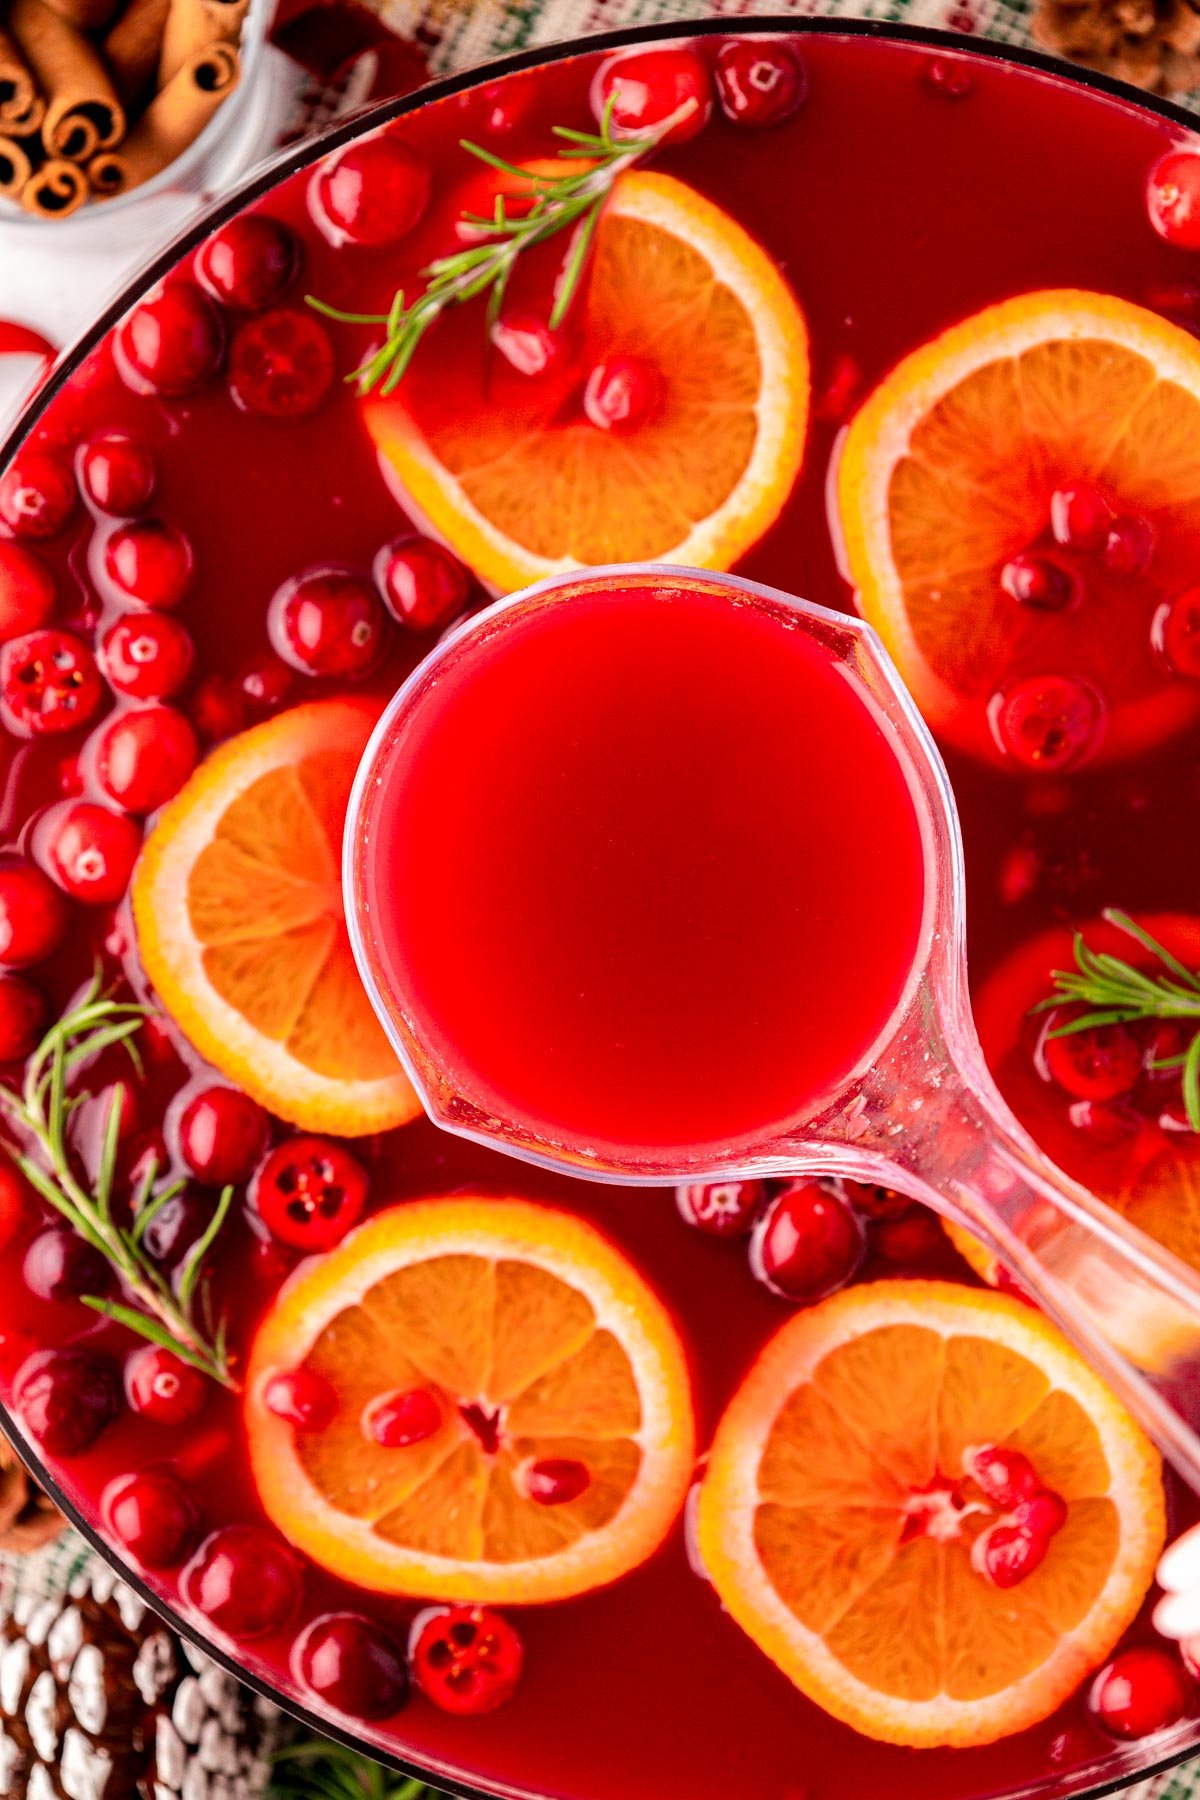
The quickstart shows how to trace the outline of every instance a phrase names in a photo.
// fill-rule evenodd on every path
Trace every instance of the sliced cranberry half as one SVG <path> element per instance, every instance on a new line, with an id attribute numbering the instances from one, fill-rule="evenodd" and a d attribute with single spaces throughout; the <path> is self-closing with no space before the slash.
<path id="1" fill-rule="evenodd" d="M 413 1678 L 423 1694 L 446 1712 L 464 1716 L 484 1714 L 497 1708 L 510 1698 L 518 1685 L 523 1663 L 523 1645 L 511 1623 L 488 1607 L 458 1605 L 429 1608 L 417 1616 L 410 1632 L 409 1655 Z"/>
<path id="2" fill-rule="evenodd" d="M 408 1695 L 408 1673 L 402 1651 L 378 1625 L 361 1615 L 343 1611 L 317 1618 L 299 1638 L 294 1651 L 294 1665 L 302 1683 L 321 1701 L 356 1720 L 373 1721 L 389 1717 L 402 1707 Z"/>
<path id="3" fill-rule="evenodd" d="M 1190 150 L 1176 150 L 1161 157 L 1151 171 L 1147 186 L 1147 208 L 1151 224 L 1161 237 L 1175 247 L 1190 251 L 1200 250 L 1200 154 Z"/>
<path id="4" fill-rule="evenodd" d="M 1111 1101 L 1129 1092 L 1142 1074 L 1144 1055 L 1142 1044 L 1129 1027 L 1122 1023 L 1063 1032 L 1071 1020 L 1061 1012 L 1052 1012 L 1048 1015 L 1037 1045 L 1036 1060 L 1040 1070 L 1074 1099 L 1095 1102 Z"/>
<path id="5" fill-rule="evenodd" d="M 340 1145 L 324 1138 L 297 1137 L 272 1149 L 256 1173 L 249 1189 L 251 1201 L 273 1236 L 282 1242 L 307 1250 L 326 1250 L 339 1243 L 360 1217 L 368 1194 L 368 1177 L 362 1165 Z"/>
<path id="6" fill-rule="evenodd" d="M 237 405 L 247 412 L 283 421 L 307 417 L 319 407 L 331 387 L 335 373 L 334 353 L 328 332 L 313 313 L 290 308 L 273 310 L 241 323 L 235 331 L 229 355 L 228 376 L 230 391 Z"/>
<path id="7" fill-rule="evenodd" d="M 1048 675 L 1023 678 L 996 695 L 988 705 L 988 719 L 998 748 L 1023 768 L 1057 774 L 1079 766 L 1092 757 L 1101 745 L 1107 721 L 1107 710 L 1103 699 L 1090 684 L 1070 676 Z"/>
<path id="8" fill-rule="evenodd" d="M 77 635 L 61 629 L 47 628 L 12 639 L 0 647 L 0 706 L 6 727 L 16 735 L 27 737 L 43 736 L 73 730 L 86 725 L 97 711 L 105 691 L 92 651 Z"/>

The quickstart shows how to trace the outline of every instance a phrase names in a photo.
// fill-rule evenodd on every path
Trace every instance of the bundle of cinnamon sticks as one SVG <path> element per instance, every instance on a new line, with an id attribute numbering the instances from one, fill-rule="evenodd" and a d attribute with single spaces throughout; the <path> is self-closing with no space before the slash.
<path id="1" fill-rule="evenodd" d="M 0 0 L 0 195 L 14 199 L 30 213 L 48 219 L 67 217 L 89 199 L 104 200 L 140 185 L 169 165 L 192 143 L 239 81 L 239 41 L 250 0 Z"/>

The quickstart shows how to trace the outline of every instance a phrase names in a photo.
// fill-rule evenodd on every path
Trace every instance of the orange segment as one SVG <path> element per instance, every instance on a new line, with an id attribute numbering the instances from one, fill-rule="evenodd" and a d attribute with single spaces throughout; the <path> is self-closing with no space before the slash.
<path id="1" fill-rule="evenodd" d="M 767 254 L 734 220 L 697 192 L 666 175 L 630 172 L 617 183 L 597 231 L 585 299 L 577 309 L 584 345 L 569 378 L 517 388 L 500 378 L 475 339 L 456 347 L 453 404 L 447 404 L 447 376 L 412 370 L 395 396 L 366 404 L 367 427 L 410 501 L 484 580 L 505 591 L 552 573 L 604 562 L 666 561 L 720 569 L 729 568 L 777 517 L 798 474 L 803 453 L 809 394 L 807 336 L 795 297 Z M 582 415 L 579 390 L 590 365 L 611 353 L 635 357 L 653 369 L 659 396 L 646 422 L 624 433 L 598 429 Z"/>
<path id="2" fill-rule="evenodd" d="M 1052 1713 L 1111 1649 L 1139 1610 L 1166 1533 L 1161 1467 L 1157 1453 L 1077 1354 L 1038 1313 L 1007 1297 L 940 1282 L 890 1281 L 855 1287 L 795 1316 L 770 1342 L 720 1421 L 699 1498 L 699 1552 L 726 1609 L 763 1650 L 812 1700 L 867 1736 L 910 1746 L 981 1744 L 1023 1729 Z M 972 1564 L 972 1543 L 1000 1517 L 966 1471 L 964 1453 L 985 1444 L 1019 1449 L 1067 1504 L 1067 1520 L 1041 1563 L 1014 1586 L 999 1588 Z"/>
<path id="3" fill-rule="evenodd" d="M 1160 602 L 1192 584 L 1200 539 L 1200 346 L 1190 334 L 1147 310 L 1112 297 L 1075 290 L 1026 294 L 986 309 L 906 357 L 874 391 L 851 426 L 838 470 L 837 493 L 846 564 L 864 616 L 878 628 L 930 724 L 958 747 L 1000 761 L 987 719 L 988 701 L 1012 681 L 1028 676 L 1069 675 L 1097 688 L 1110 709 L 1101 755 L 1125 754 L 1186 723 L 1197 711 L 1196 689 L 1171 678 L 1152 644 L 1151 621 Z M 1000 571 L 1012 556 L 1049 547 L 1049 500 L 1056 488 L 1084 479 L 1096 485 L 1116 514 L 1145 518 L 1156 533 L 1153 559 L 1146 577 L 1129 580 L 1107 572 L 1101 556 L 1066 558 L 1082 584 L 1082 599 L 1060 613 L 1022 606 L 1000 588 Z"/>
<path id="4" fill-rule="evenodd" d="M 335 1573 L 378 1592 L 512 1602 L 562 1599 L 616 1579 L 649 1556 L 675 1522 L 694 1461 L 694 1430 L 685 1354 L 662 1304 L 612 1244 L 575 1217 L 520 1200 L 457 1198 L 409 1202 L 376 1217 L 328 1256 L 305 1267 L 284 1290 L 255 1340 L 247 1380 L 246 1418 L 254 1476 L 267 1513 L 295 1546 Z M 324 1376 L 338 1397 L 333 1423 L 318 1430 L 299 1430 L 266 1409 L 262 1391 L 273 1374 L 302 1366 Z M 363 1430 L 364 1412 L 380 1397 L 417 1388 L 434 1395 L 442 1414 L 439 1429 L 418 1444 L 386 1449 Z M 524 1482 L 529 1465 L 563 1459 L 587 1471 L 583 1491 L 553 1506 L 532 1499 Z"/>
<path id="5" fill-rule="evenodd" d="M 300 706 L 233 739 L 209 756 L 161 816 L 145 847 L 133 883 L 133 909 L 143 964 L 167 1011 L 207 1060 L 281 1117 L 305 1129 L 355 1136 L 395 1126 L 415 1116 L 420 1109 L 359 983 L 345 926 L 339 877 L 341 836 L 350 788 L 378 710 L 365 701 L 335 700 Z"/>

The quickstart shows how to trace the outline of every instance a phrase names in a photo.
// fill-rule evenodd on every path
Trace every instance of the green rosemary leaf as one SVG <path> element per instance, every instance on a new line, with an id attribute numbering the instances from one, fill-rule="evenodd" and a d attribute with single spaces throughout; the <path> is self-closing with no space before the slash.
<path id="1" fill-rule="evenodd" d="M 125 1304 L 94 1296 L 84 1296 L 82 1303 L 92 1310 L 124 1326 L 139 1336 L 168 1350 L 185 1362 L 206 1374 L 213 1374 L 213 1369 L 203 1357 L 178 1340 L 167 1327 L 151 1316 Z"/>
<path id="2" fill-rule="evenodd" d="M 113 1086 L 104 1126 L 99 1162 L 95 1182 L 95 1203 L 102 1220 L 111 1224 L 111 1204 L 126 1091 L 123 1082 Z"/>
<path id="3" fill-rule="evenodd" d="M 1181 1079 L 1182 1091 L 1189 1123 L 1193 1132 L 1200 1132 L 1200 1032 L 1196 1032 L 1191 1042 L 1183 1064 Z"/>
<path id="4" fill-rule="evenodd" d="M 558 287 L 548 326 L 553 330 L 561 325 L 577 292 L 600 218 L 600 210 L 594 207 L 585 218 L 578 230 L 560 275 Z"/>
<path id="5" fill-rule="evenodd" d="M 232 1205 L 235 1191 L 233 1186 L 226 1186 L 222 1191 L 216 1207 L 203 1233 L 189 1251 L 180 1272 L 178 1288 L 179 1300 L 185 1314 L 189 1314 L 204 1260 L 222 1227 Z"/>
<path id="6" fill-rule="evenodd" d="M 367 325 L 388 323 L 388 314 L 365 314 L 346 311 L 337 308 L 309 294 L 306 298 L 306 304 L 314 311 L 338 323 Z"/>
<path id="7" fill-rule="evenodd" d="M 500 172 L 511 175 L 523 182 L 531 184 L 552 181 L 551 177 L 538 176 L 536 173 L 524 168 L 469 140 L 462 139 L 459 147 L 469 154 Z"/>
<path id="8" fill-rule="evenodd" d="M 135 1199 L 133 1223 L 130 1234 L 132 1243 L 135 1248 L 140 1246 L 150 1225 L 166 1205 L 184 1191 L 187 1182 L 181 1179 L 169 1184 L 156 1194 L 151 1193 L 158 1165 L 152 1164 L 139 1189 L 140 1203 Z"/>
<path id="9" fill-rule="evenodd" d="M 1200 993 L 1200 972 L 1191 970 L 1169 951 L 1144 928 L 1127 914 L 1117 909 L 1107 908 L 1102 915 L 1105 920 L 1132 937 L 1156 957 L 1168 968 L 1190 989 Z"/>
<path id="10" fill-rule="evenodd" d="M 35 1190 L 53 1207 L 95 1248 L 104 1251 L 104 1244 L 90 1222 L 39 1164 L 29 1157 L 10 1150 L 9 1154 L 24 1177 Z"/>

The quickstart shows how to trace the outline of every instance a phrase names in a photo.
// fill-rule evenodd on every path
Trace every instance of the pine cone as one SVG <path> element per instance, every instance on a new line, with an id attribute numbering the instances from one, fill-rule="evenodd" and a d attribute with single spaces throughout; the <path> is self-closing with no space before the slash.
<path id="1" fill-rule="evenodd" d="M 0 1554 L 22 1555 L 37 1550 L 57 1537 L 66 1527 L 66 1521 L 50 1499 L 34 1482 L 7 1442 L 0 1436 Z"/>
<path id="2" fill-rule="evenodd" d="M 1114 76 L 1161 95 L 1182 92 L 1200 86 L 1200 0 L 1079 0 L 1041 0 L 1031 26 L 1038 44 L 1079 64 Z"/>

